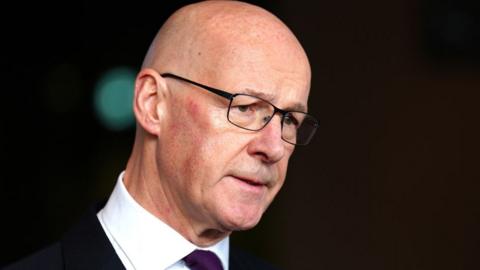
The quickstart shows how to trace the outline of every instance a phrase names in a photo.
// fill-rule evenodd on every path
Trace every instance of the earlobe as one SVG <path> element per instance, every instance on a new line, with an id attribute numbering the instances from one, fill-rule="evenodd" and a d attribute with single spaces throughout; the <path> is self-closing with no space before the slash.
<path id="1" fill-rule="evenodd" d="M 165 107 L 164 105 L 165 101 L 166 82 L 157 72 L 151 69 L 142 69 L 137 76 L 135 83 L 135 88 L 133 109 L 138 124 L 147 132 L 157 136 L 160 134 L 162 121 Z"/>

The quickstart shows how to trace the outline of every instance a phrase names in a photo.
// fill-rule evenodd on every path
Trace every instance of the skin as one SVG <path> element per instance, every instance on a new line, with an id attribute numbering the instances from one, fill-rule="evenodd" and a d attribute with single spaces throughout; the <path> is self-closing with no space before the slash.
<path id="1" fill-rule="evenodd" d="M 255 226 L 284 183 L 288 162 L 295 147 L 281 140 L 280 118 L 277 114 L 264 129 L 254 132 L 241 129 L 229 123 L 226 118 L 227 100 L 183 82 L 159 76 L 164 72 L 171 72 L 198 82 L 233 93 L 254 93 L 268 99 L 277 106 L 284 109 L 293 108 L 306 110 L 310 83 L 310 67 L 304 51 L 298 41 L 288 28 L 275 16 L 260 8 L 246 3 L 225 1 L 208 1 L 187 6 L 174 13 L 161 28 L 149 50 L 136 80 L 134 102 L 134 111 L 137 121 L 137 130 L 134 147 L 126 168 L 124 182 L 129 192 L 137 202 L 154 215 L 169 225 L 190 241 L 199 246 L 208 246 L 216 243 L 234 231 L 248 229 Z"/>

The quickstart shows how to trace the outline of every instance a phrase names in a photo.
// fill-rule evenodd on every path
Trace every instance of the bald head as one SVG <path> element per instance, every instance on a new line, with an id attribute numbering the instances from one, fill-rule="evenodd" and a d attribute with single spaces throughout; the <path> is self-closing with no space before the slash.
<path id="1" fill-rule="evenodd" d="M 309 75 L 310 69 L 308 60 L 302 47 L 291 31 L 279 19 L 269 12 L 259 7 L 246 3 L 234 1 L 207 1 L 186 6 L 174 13 L 166 22 L 156 36 L 144 60 L 143 67 L 154 68 L 162 72 L 181 72 L 183 76 L 208 77 L 215 75 L 219 76 L 219 71 L 223 69 L 231 69 L 234 64 L 249 69 L 261 59 L 278 68 L 285 69 L 284 63 L 288 63 L 296 69 L 301 68 Z"/>

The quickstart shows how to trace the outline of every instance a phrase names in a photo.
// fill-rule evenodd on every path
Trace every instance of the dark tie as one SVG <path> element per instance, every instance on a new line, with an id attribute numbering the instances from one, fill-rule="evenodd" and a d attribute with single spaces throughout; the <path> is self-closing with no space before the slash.
<path id="1" fill-rule="evenodd" d="M 215 253 L 210 251 L 200 250 L 197 249 L 185 257 L 183 259 L 188 267 L 192 270 L 224 270 L 220 260 Z"/>

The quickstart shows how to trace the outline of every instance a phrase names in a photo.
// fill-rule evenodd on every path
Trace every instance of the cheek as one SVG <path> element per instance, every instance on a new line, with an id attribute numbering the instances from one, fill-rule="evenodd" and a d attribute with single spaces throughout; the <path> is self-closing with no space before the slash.
<path id="1" fill-rule="evenodd" d="M 279 174 L 283 180 L 284 179 L 285 179 L 288 167 L 289 161 L 290 156 L 291 158 L 291 153 L 289 153 L 280 161 L 278 166 Z"/>
<path id="2" fill-rule="evenodd" d="M 186 104 L 186 108 L 189 114 L 195 116 L 200 112 L 200 108 L 198 103 L 196 103 L 193 99 L 189 98 L 187 98 Z"/>
<path id="3" fill-rule="evenodd" d="M 214 136 L 215 129 L 210 118 L 210 113 L 206 105 L 201 104 L 201 101 L 197 101 L 192 98 L 188 97 L 183 101 L 183 110 L 181 106 L 177 106 L 173 109 L 172 116 L 169 126 L 170 131 L 168 135 L 169 139 L 174 144 L 172 156 L 178 161 L 183 173 L 192 176 L 201 176 L 197 174 L 208 170 L 208 165 L 214 158 L 210 152 L 215 143 Z M 200 166 L 203 170 L 199 170 Z"/>
<path id="4" fill-rule="evenodd" d="M 201 142 L 197 141 L 203 138 L 202 134 L 208 134 L 212 129 L 210 117 L 210 114 L 207 107 L 207 103 L 203 104 L 199 103 L 203 101 L 194 100 L 194 99 L 190 97 L 186 97 L 184 115 L 181 119 L 177 120 L 188 122 L 189 123 L 186 128 L 193 134 L 192 138 L 196 141 L 193 142 Z"/>
<path id="5" fill-rule="evenodd" d="M 186 100 L 181 102 L 177 102 L 170 113 L 171 117 L 168 128 L 170 133 L 168 139 L 173 141 L 185 143 L 185 145 L 177 145 L 187 147 L 190 145 L 197 145 L 201 142 L 202 136 L 200 136 L 206 125 L 205 119 L 205 114 L 198 103 L 190 98 L 186 98 Z M 178 148 L 182 150 L 182 147 Z"/>

